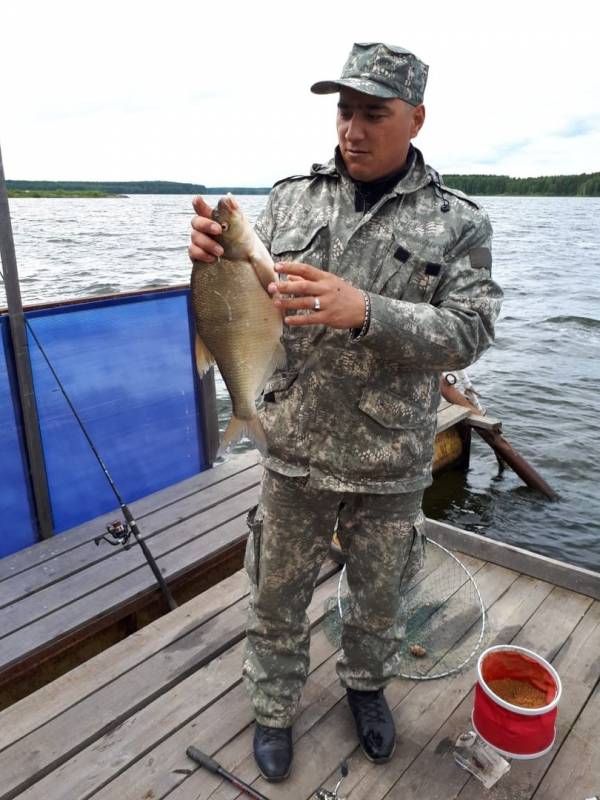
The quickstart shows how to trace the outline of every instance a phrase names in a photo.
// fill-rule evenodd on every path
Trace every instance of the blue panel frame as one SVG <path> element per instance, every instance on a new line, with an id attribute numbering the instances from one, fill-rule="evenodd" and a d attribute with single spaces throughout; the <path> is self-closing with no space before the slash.
<path id="1" fill-rule="evenodd" d="M 29 475 L 23 437 L 23 430 L 15 375 L 13 366 L 9 322 L 7 315 L 1 315 L 0 320 L 0 337 L 1 341 L 0 354 L 0 558 L 35 543 L 38 539 L 36 524 L 29 481 Z"/>
<path id="2" fill-rule="evenodd" d="M 207 467 L 192 356 L 188 302 L 189 290 L 176 290 L 67 305 L 27 312 L 27 317 L 125 500 L 129 502 L 196 474 Z M 29 344 L 55 529 L 58 533 L 115 508 L 118 503 L 37 346 L 29 332 Z"/>

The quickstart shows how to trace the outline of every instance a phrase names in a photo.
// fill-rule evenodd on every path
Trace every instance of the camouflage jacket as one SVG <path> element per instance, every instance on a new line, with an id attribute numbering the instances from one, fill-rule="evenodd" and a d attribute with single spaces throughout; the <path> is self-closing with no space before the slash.
<path id="1" fill-rule="evenodd" d="M 310 175 L 293 177 L 276 184 L 255 229 L 275 260 L 300 261 L 333 272 L 371 295 L 371 323 L 367 334 L 355 342 L 350 332 L 320 326 L 284 327 L 283 338 L 287 354 L 287 369 L 275 373 L 265 388 L 261 419 L 267 435 L 268 451 L 264 465 L 286 475 L 306 476 L 324 489 L 392 494 L 420 489 L 430 484 L 441 370 L 461 369 L 475 361 L 493 340 L 493 328 L 503 293 L 491 278 L 491 227 L 484 209 L 459 191 L 442 186 L 438 174 L 426 165 L 418 149 L 409 172 L 366 213 L 355 211 L 354 188 L 338 155 L 326 165 L 314 165 Z"/>

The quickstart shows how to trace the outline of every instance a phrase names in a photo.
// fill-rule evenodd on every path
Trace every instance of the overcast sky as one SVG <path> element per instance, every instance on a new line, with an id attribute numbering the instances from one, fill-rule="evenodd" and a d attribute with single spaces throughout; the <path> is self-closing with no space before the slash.
<path id="1" fill-rule="evenodd" d="M 308 89 L 315 80 L 337 78 L 353 41 L 385 41 L 411 49 L 431 67 L 426 95 L 427 121 L 416 143 L 425 152 L 426 160 L 441 172 L 510 174 L 516 176 L 600 171 L 600 4 L 595 0 L 546 1 L 394 0 L 326 0 L 268 1 L 108 0 L 98 3 L 64 0 L 2 0 L 0 7 L 0 143 L 8 179 L 146 180 L 157 179 L 203 183 L 209 185 L 267 185 L 287 175 L 305 172 L 314 161 L 328 160 L 335 145 L 335 107 L 337 96 L 313 96 Z"/>

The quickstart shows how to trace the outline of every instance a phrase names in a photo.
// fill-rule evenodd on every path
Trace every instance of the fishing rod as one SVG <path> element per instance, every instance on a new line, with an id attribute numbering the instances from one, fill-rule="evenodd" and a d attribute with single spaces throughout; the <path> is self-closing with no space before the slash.
<path id="1" fill-rule="evenodd" d="M 38 337 L 28 320 L 24 316 L 24 323 L 46 363 L 89 446 L 99 465 L 118 503 L 124 519 L 111 522 L 106 527 L 107 532 L 94 538 L 95 545 L 99 545 L 102 540 L 114 546 L 122 545 L 125 550 L 131 548 L 130 539 L 132 534 L 141 549 L 155 577 L 170 611 L 178 607 L 164 578 L 150 550 L 141 535 L 136 521 L 130 509 L 118 489 L 110 473 L 106 464 L 93 441 Z M 0 276 L 5 284 L 4 274 L 0 269 Z"/>
<path id="2" fill-rule="evenodd" d="M 120 493 L 105 463 L 95 445 L 36 334 L 23 312 L 18 282 L 16 263 L 2 158 L 0 151 L 0 232 L 5 234 L 0 242 L 0 255 L 7 258 L 10 287 L 1 268 L 0 277 L 6 287 L 14 346 L 17 350 L 17 373 L 24 413 L 29 411 L 29 422 L 36 419 L 35 403 L 31 378 L 31 370 L 27 353 L 26 328 L 40 351 L 75 419 L 103 472 L 119 504 L 124 520 L 113 521 L 106 526 L 106 533 L 95 538 L 96 546 L 103 540 L 114 546 L 120 545 L 129 550 L 132 535 L 141 549 L 155 577 L 170 610 L 174 610 L 177 605 L 152 554 L 141 535 L 133 514 Z M 49 498 L 45 481 L 36 473 L 33 477 L 33 486 L 41 534 L 45 539 L 53 533 Z M 43 460 L 39 435 L 30 435 L 35 425 L 25 425 L 29 457 L 34 457 L 38 466 Z M 15 340 L 15 330 L 19 340 Z M 13 301 L 11 310 L 11 296 Z"/>
<path id="3" fill-rule="evenodd" d="M 205 753 L 191 744 L 186 751 L 187 756 L 199 765 L 216 775 L 222 778 L 255 800 L 270 800 L 266 796 L 256 789 L 248 784 L 239 777 L 225 769 L 225 768 Z M 345 758 L 340 765 L 341 778 L 338 781 L 333 791 L 328 790 L 320 786 L 314 794 L 315 800 L 343 800 L 339 794 L 340 787 L 344 779 L 348 774 L 348 766 Z"/>
<path id="4" fill-rule="evenodd" d="M 97 546 L 102 540 L 114 546 L 122 545 L 125 550 L 130 548 L 129 540 L 132 534 L 141 549 L 158 583 L 170 610 L 174 610 L 177 605 L 151 552 L 141 535 L 135 519 L 128 505 L 120 493 L 102 457 L 96 447 L 47 355 L 29 322 L 25 317 L 25 324 L 52 374 L 61 392 L 102 470 L 118 502 L 125 522 L 119 520 L 109 523 L 106 527 L 107 533 L 96 537 L 94 541 Z"/>

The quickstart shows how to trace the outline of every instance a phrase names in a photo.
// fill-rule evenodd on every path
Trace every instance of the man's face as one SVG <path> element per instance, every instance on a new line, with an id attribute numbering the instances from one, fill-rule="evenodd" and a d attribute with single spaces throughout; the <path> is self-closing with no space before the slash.
<path id="1" fill-rule="evenodd" d="M 362 181 L 372 181 L 390 174 L 402 168 L 406 160 L 410 141 L 419 132 L 425 117 L 425 109 L 423 105 L 414 107 L 399 98 L 389 99 L 382 99 L 345 87 L 340 90 L 337 118 L 338 143 L 348 172 L 352 178 Z"/>

